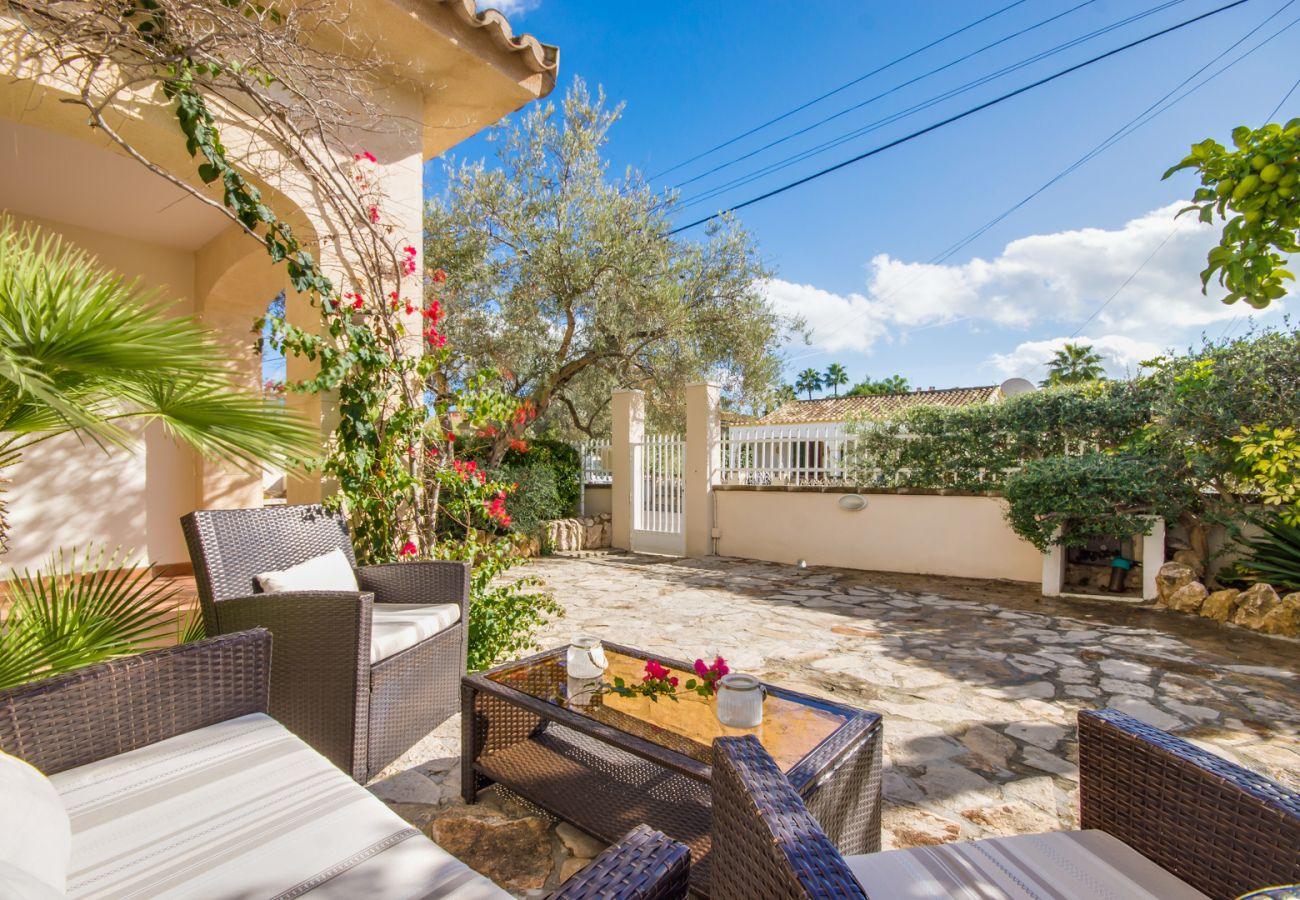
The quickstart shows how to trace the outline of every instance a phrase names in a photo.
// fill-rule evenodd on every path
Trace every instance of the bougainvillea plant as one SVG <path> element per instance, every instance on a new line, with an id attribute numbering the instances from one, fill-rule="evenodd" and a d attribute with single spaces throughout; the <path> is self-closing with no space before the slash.
<path id="1" fill-rule="evenodd" d="M 696 659 L 693 667 L 697 677 L 687 679 L 684 684 L 670 670 L 657 660 L 647 660 L 642 681 L 629 683 L 623 677 L 615 677 L 611 683 L 605 685 L 605 691 L 625 697 L 647 697 L 656 703 L 662 695 L 676 702 L 679 685 L 686 692 L 692 692 L 705 698 L 715 695 L 718 681 L 730 672 L 722 656 L 717 656 L 712 664 L 707 664 L 701 659 Z"/>

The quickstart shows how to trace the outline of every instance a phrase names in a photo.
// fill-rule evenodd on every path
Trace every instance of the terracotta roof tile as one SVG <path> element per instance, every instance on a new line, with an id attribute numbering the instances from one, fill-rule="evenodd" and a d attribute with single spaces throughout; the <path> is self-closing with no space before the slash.
<path id="1" fill-rule="evenodd" d="M 538 96 L 546 96 L 554 88 L 559 64 L 559 47 L 543 43 L 531 34 L 515 35 L 505 15 L 496 9 L 486 8 L 480 11 L 475 0 L 439 0 L 454 10 L 459 18 L 467 24 L 485 30 L 499 47 L 518 56 L 529 69 L 544 76 L 543 89 Z"/>
<path id="2" fill-rule="evenodd" d="M 982 386 L 978 387 L 941 389 L 890 394 L 789 401 L 773 412 L 757 420 L 759 425 L 843 422 L 854 416 L 882 418 L 915 406 L 932 405 L 955 407 L 994 402 L 1002 397 L 1000 386 Z"/>

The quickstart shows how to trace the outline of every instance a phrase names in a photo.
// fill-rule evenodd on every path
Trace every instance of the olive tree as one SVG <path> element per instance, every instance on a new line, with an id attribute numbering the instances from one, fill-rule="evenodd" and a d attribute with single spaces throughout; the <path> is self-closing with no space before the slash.
<path id="1" fill-rule="evenodd" d="M 651 419 L 679 422 L 682 387 L 691 380 L 720 377 L 732 398 L 751 401 L 767 394 L 779 369 L 774 351 L 787 324 L 770 309 L 759 287 L 768 274 L 751 239 L 734 220 L 722 220 L 699 241 L 669 235 L 674 199 L 656 194 L 633 169 L 614 178 L 601 152 L 620 113 L 576 80 L 559 109 L 548 103 L 495 130 L 496 166 L 478 162 L 449 165 L 446 192 L 428 202 L 425 218 L 425 252 L 447 270 L 438 295 L 451 354 L 440 376 L 448 386 L 484 368 L 500 373 L 503 390 L 517 399 L 521 412 L 493 434 L 493 463 L 537 420 L 557 431 L 592 435 L 607 427 L 608 391 L 614 387 L 644 388 Z"/>

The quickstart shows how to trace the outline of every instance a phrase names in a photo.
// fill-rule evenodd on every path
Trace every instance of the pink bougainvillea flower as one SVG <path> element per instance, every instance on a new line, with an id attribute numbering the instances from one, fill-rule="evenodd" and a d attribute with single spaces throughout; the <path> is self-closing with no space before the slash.
<path id="1" fill-rule="evenodd" d="M 708 666 L 704 663 L 702 659 L 696 659 L 694 663 L 694 671 L 702 678 L 708 671 Z"/>
<path id="2" fill-rule="evenodd" d="M 371 205 L 368 211 L 369 215 L 369 219 L 372 224 L 376 224 L 379 223 L 381 216 L 378 207 Z"/>
<path id="3" fill-rule="evenodd" d="M 402 556 L 410 556 L 415 555 L 418 551 L 418 549 L 414 543 L 408 540 L 401 549 L 400 554 Z"/>

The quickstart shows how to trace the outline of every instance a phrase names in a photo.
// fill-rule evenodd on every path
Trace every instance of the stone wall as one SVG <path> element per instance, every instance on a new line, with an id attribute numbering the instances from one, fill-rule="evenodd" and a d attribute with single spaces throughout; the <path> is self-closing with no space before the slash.
<path id="1" fill-rule="evenodd" d="M 610 548 L 612 535 L 611 516 L 608 512 L 596 515 L 553 520 L 546 523 L 546 543 L 552 551 L 571 551 Z"/>
<path id="2" fill-rule="evenodd" d="M 1243 591 L 1232 588 L 1210 592 L 1200 580 L 1201 576 L 1195 563 L 1177 560 L 1162 565 L 1157 577 L 1158 598 L 1155 606 L 1191 615 L 1198 615 L 1221 622 L 1234 624 L 1267 634 L 1300 637 L 1300 591 L 1280 596 L 1271 585 L 1258 583 Z"/>

